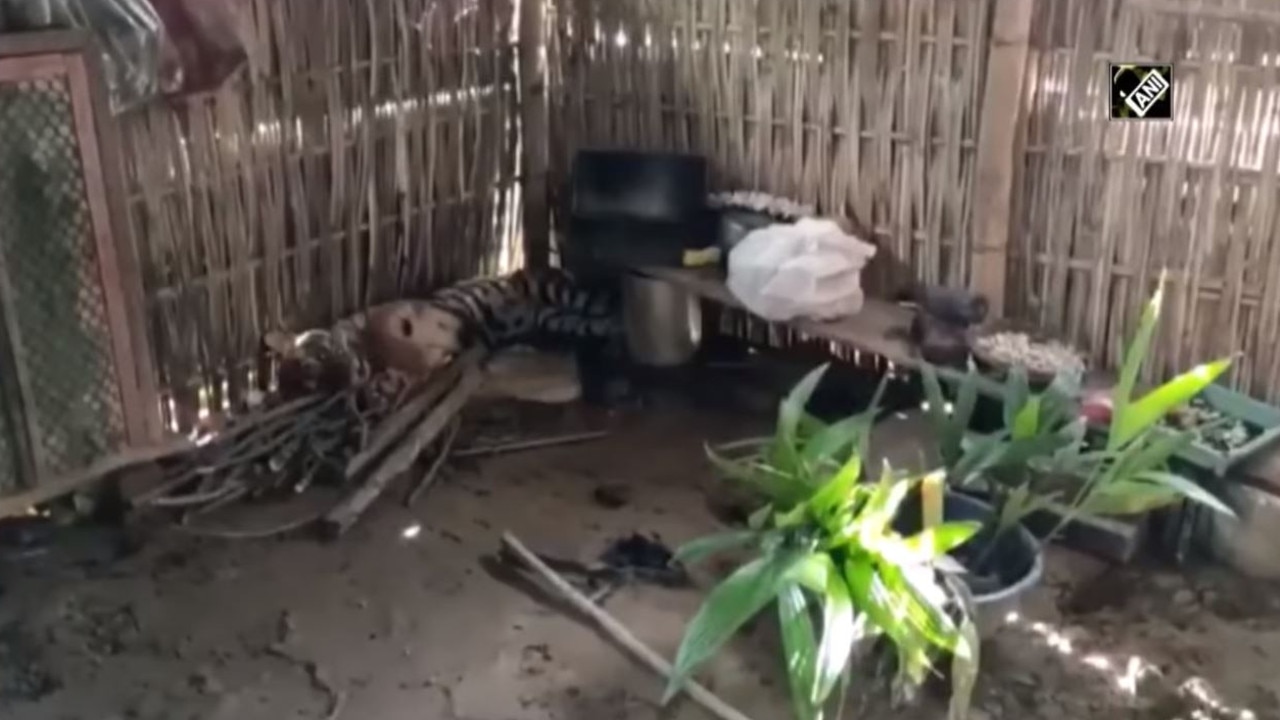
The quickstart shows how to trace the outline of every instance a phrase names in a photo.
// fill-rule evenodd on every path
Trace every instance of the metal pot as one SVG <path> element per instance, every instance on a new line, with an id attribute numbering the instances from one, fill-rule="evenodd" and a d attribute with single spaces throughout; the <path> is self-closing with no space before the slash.
<path id="1" fill-rule="evenodd" d="M 1020 612 L 1025 596 L 1041 582 L 1044 569 L 1043 555 L 1040 543 L 1026 527 L 1020 524 L 998 539 L 991 560 L 999 577 L 999 587 L 979 587 L 974 585 L 968 575 L 964 578 L 972 593 L 977 615 L 975 620 L 979 634 L 984 640 L 990 638 L 1014 616 Z M 948 490 L 944 497 L 944 521 L 976 521 L 988 526 L 996 513 L 990 504 L 968 495 Z M 921 528 L 919 497 L 910 497 L 900 510 L 895 529 L 904 534 L 913 534 Z M 970 541 L 971 546 L 980 547 L 990 540 L 990 529 L 986 528 Z"/>
<path id="2" fill-rule="evenodd" d="M 623 297 L 624 319 L 628 349 L 632 360 L 638 364 L 653 367 L 673 367 L 686 364 L 693 358 L 701 341 L 701 310 L 698 298 L 677 285 L 661 280 L 636 274 L 628 274 L 623 281 Z"/>

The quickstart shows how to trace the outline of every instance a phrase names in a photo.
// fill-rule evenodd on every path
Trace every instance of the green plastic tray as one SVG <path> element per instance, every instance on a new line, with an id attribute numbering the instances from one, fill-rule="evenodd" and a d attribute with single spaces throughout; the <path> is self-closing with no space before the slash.
<path id="1" fill-rule="evenodd" d="M 1280 439 L 1280 409 L 1220 385 L 1211 385 L 1200 397 L 1220 413 L 1259 428 L 1261 432 L 1251 441 L 1226 454 L 1208 445 L 1195 441 L 1179 454 L 1180 459 L 1220 477 L 1234 467 Z"/>

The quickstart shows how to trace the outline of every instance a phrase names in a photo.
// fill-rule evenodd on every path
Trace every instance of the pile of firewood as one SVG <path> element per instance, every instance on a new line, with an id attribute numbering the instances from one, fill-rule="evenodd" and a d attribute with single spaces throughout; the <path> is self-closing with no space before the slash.
<path id="1" fill-rule="evenodd" d="M 163 480 L 152 490 L 133 499 L 133 504 L 177 511 L 184 526 L 192 527 L 194 518 L 210 514 L 240 500 L 301 492 L 316 483 L 338 484 L 347 490 L 345 498 L 326 513 L 279 527 L 235 537 L 263 537 L 288 532 L 317 522 L 329 536 L 344 533 L 394 481 L 404 476 L 428 456 L 432 445 L 441 445 L 411 497 L 415 496 L 435 478 L 457 435 L 459 412 L 481 384 L 483 353 L 477 350 L 463 355 L 421 382 L 404 383 L 399 391 L 356 386 L 335 393 L 267 403 L 263 409 L 234 420 L 220 432 L 165 467 Z M 371 383 L 387 383 L 387 377 L 379 374 Z M 234 536 L 224 532 L 208 532 L 214 535 Z"/>

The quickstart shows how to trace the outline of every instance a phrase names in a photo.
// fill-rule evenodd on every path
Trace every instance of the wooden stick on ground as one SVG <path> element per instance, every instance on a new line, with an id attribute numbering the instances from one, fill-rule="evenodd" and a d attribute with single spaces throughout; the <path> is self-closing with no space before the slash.
<path id="1" fill-rule="evenodd" d="M 420 495 L 432 486 L 446 463 L 450 459 L 453 445 L 458 435 L 460 426 L 459 420 L 455 417 L 450 424 L 450 429 L 441 443 L 436 457 L 415 486 L 406 497 L 405 506 L 410 507 L 414 504 Z"/>
<path id="2" fill-rule="evenodd" d="M 530 439 L 490 445 L 470 447 L 453 453 L 453 457 L 458 459 L 474 457 L 485 457 L 517 452 L 541 449 L 581 443 L 601 439 L 608 436 L 608 431 L 590 431 L 585 432 Z"/>
<path id="3" fill-rule="evenodd" d="M 105 457 L 84 468 L 61 475 L 43 478 L 38 485 L 21 493 L 0 498 L 0 518 L 25 514 L 32 507 L 77 491 L 112 474 L 133 467 L 156 461 L 189 451 L 196 446 L 188 438 L 173 438 L 156 445 L 129 449 Z"/>
<path id="4" fill-rule="evenodd" d="M 577 610 L 593 620 L 609 636 L 663 677 L 669 679 L 673 672 L 672 666 L 656 652 L 630 633 L 628 629 L 581 593 L 544 563 L 508 531 L 502 535 L 502 546 L 540 576 L 568 602 Z M 697 682 L 690 680 L 684 684 L 684 691 L 703 708 L 722 720 L 751 720 L 748 716 L 729 705 Z"/>
<path id="5" fill-rule="evenodd" d="M 324 529 L 331 538 L 345 533 L 385 490 L 394 481 L 408 471 L 427 446 L 443 432 L 469 399 L 480 388 L 484 372 L 480 363 L 482 354 L 468 353 L 454 363 L 467 365 L 460 368 L 461 378 L 431 410 L 417 427 L 410 430 L 404 440 L 392 450 L 382 463 L 352 494 L 325 517 Z"/>
<path id="6" fill-rule="evenodd" d="M 369 468 L 400 439 L 422 416 L 433 408 L 441 398 L 455 383 L 460 374 L 479 364 L 483 355 L 483 350 L 475 349 L 460 357 L 441 371 L 440 375 L 431 379 L 425 387 L 405 405 L 383 421 L 375 431 L 366 448 L 349 461 L 346 471 L 347 481 L 353 480 Z"/>

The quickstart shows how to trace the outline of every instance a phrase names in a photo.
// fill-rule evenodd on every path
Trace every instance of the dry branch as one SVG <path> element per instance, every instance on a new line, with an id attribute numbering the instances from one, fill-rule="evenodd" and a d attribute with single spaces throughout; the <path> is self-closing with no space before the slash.
<path id="1" fill-rule="evenodd" d="M 406 497 L 405 503 L 406 507 L 413 505 L 421 494 L 432 486 L 446 463 L 451 457 L 452 447 L 457 437 L 461 424 L 456 417 L 451 423 L 449 431 L 442 442 L 438 454 L 419 481 Z"/>
<path id="2" fill-rule="evenodd" d="M 589 618 L 613 640 L 623 647 L 661 676 L 669 680 L 674 672 L 672 666 L 655 651 L 633 635 L 626 627 L 577 590 L 530 551 L 511 532 L 504 532 L 502 539 L 503 547 L 542 578 L 579 612 Z M 723 720 L 750 720 L 750 718 L 731 706 L 696 681 L 690 680 L 684 684 L 684 691 L 702 707 Z"/>
<path id="3" fill-rule="evenodd" d="M 465 354 L 422 387 L 414 398 L 380 424 L 364 450 L 351 459 L 345 472 L 348 480 L 356 479 L 403 437 L 407 431 L 427 413 L 454 384 L 464 370 L 478 364 L 483 352 L 477 349 Z"/>
<path id="4" fill-rule="evenodd" d="M 171 471 L 171 476 L 156 486 L 130 499 L 132 506 L 207 508 L 211 505 L 222 505 L 230 496 L 255 495 L 273 489 L 298 476 L 296 490 L 306 486 L 326 461 L 326 455 L 340 451 L 353 424 L 364 421 L 352 401 L 360 389 L 354 388 L 329 396 L 313 396 L 287 402 L 263 411 L 235 419 L 234 424 L 197 447 L 193 446 L 184 461 Z"/>
<path id="5" fill-rule="evenodd" d="M 335 537 L 347 531 L 386 489 L 395 480 L 407 472 L 422 453 L 446 428 L 479 387 L 483 379 L 483 369 L 480 364 L 481 354 L 472 352 L 454 362 L 462 376 L 439 403 L 435 405 L 417 427 L 410 430 L 404 440 L 396 446 L 371 475 L 342 503 L 325 517 L 326 534 Z"/>
<path id="6" fill-rule="evenodd" d="M 608 431 L 590 431 L 584 432 L 515 441 L 484 446 L 471 447 L 455 452 L 451 457 L 458 459 L 477 457 L 490 457 L 496 455 L 570 445 L 602 439 L 608 436 Z"/>

